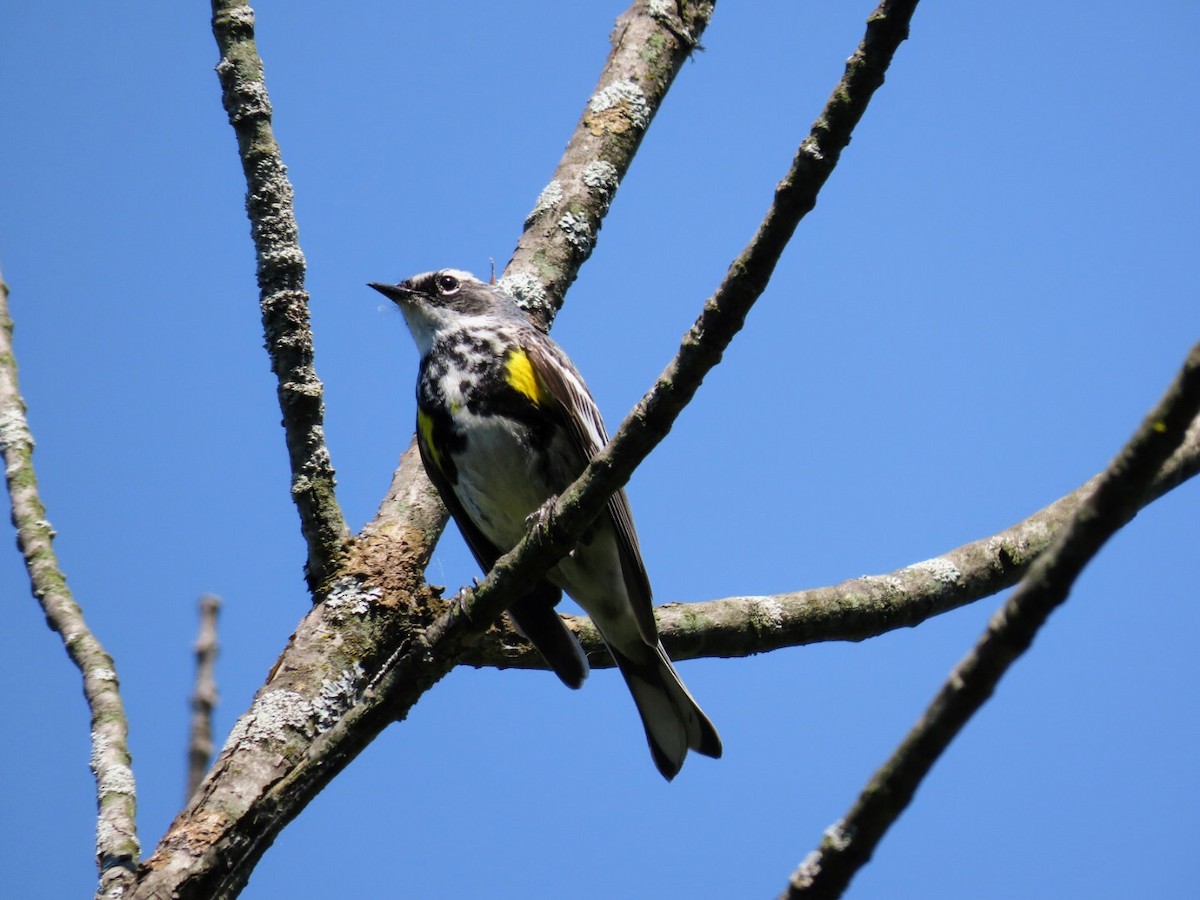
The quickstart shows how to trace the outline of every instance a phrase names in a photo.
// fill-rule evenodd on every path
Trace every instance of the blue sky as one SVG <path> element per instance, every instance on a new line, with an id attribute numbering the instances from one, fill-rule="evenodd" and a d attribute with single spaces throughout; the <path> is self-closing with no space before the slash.
<path id="1" fill-rule="evenodd" d="M 629 488 L 648 568 L 660 603 L 794 590 L 892 570 L 1002 529 L 1072 489 L 1104 466 L 1161 393 L 1200 332 L 1200 187 L 1195 170 L 1200 63 L 1186 48 L 1200 25 L 1196 3 L 1070 5 L 1017 2 L 992 15 L 971 4 L 927 4 L 814 211 L 802 225 L 742 335 Z M 195 599 L 206 590 L 222 596 L 219 741 L 248 703 L 308 604 L 274 386 L 262 344 L 240 166 L 220 102 L 207 5 L 10 4 L 0 18 L 0 85 L 6 125 L 0 165 L 0 244 L 42 490 L 69 582 L 118 666 L 130 719 L 143 844 L 151 849 L 181 804 Z M 922 626 L 866 642 L 791 649 L 752 659 L 683 662 L 681 672 L 725 739 L 724 760 L 692 759 L 670 786 L 655 773 L 625 689 L 610 670 L 570 693 L 547 674 L 457 670 L 348 768 L 268 850 L 244 897 L 772 897 L 906 731 L 1000 601 L 995 597 Z M 318 372 L 327 387 L 327 430 L 346 516 L 356 530 L 372 516 L 412 427 L 416 354 L 400 317 L 364 285 L 429 269 L 502 267 L 594 84 L 621 4 L 355 3 L 336 8 L 296 0 L 258 4 L 258 34 L 309 267 Z M 1200 888 L 1196 682 L 1198 486 L 1189 483 L 1143 513 L 1089 566 L 1071 598 L 935 770 L 850 892 L 851 898 L 1194 897 Z M 858 41 L 871 4 L 721 3 L 699 54 L 685 66 L 649 133 L 555 328 L 613 427 L 648 387 L 761 216 L 779 179 Z M 0 744 L 4 847 L 14 897 L 77 897 L 93 889 L 94 792 L 80 682 L 32 599 L 18 554 L 0 552 L 0 676 L 11 692 Z M 427 574 L 453 590 L 478 573 L 456 535 L 446 535 Z"/>

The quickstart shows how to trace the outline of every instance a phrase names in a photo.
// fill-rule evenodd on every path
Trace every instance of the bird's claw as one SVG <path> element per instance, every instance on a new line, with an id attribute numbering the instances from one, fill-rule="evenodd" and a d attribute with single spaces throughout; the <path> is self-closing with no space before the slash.
<path id="1" fill-rule="evenodd" d="M 546 525 L 550 519 L 554 508 L 558 499 L 557 495 L 552 495 L 539 507 L 527 516 L 525 520 L 527 527 L 531 530 L 536 527 Z"/>

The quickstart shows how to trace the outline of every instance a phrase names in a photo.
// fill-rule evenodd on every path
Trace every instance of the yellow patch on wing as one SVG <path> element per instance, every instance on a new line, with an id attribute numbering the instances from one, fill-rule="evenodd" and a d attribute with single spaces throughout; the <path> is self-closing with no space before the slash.
<path id="1" fill-rule="evenodd" d="M 443 461 L 433 437 L 434 425 L 432 417 L 422 409 L 417 411 L 417 423 L 419 438 L 429 456 L 438 470 L 444 472 Z"/>
<path id="2" fill-rule="evenodd" d="M 505 379 L 509 385 L 536 405 L 540 405 L 550 400 L 551 396 L 544 385 L 525 350 L 518 348 L 511 351 L 506 359 L 505 370 Z"/>

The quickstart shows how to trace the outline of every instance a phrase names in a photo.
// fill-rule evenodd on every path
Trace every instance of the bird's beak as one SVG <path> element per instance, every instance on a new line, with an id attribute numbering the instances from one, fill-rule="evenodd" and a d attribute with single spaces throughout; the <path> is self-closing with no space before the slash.
<path id="1" fill-rule="evenodd" d="M 414 292 L 412 289 L 407 286 L 407 281 L 394 285 L 379 283 L 369 283 L 368 286 L 378 291 L 392 301 L 399 304 L 407 301 Z"/>

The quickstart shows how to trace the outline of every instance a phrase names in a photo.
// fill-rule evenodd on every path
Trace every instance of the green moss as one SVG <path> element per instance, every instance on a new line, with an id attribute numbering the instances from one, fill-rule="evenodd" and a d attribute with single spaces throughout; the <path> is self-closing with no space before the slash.
<path id="1" fill-rule="evenodd" d="M 11 469 L 8 476 L 10 481 L 12 492 L 31 490 L 37 488 L 36 476 L 32 467 L 28 465 L 28 453 L 21 453 L 23 464 Z M 44 512 L 39 506 L 37 518 L 44 518 Z"/>
<path id="2" fill-rule="evenodd" d="M 532 262 L 543 283 L 556 283 L 562 276 L 561 267 L 549 257 L 545 248 L 539 248 L 533 255 Z"/>
<path id="3" fill-rule="evenodd" d="M 649 78 L 660 83 L 668 77 L 671 69 L 671 62 L 670 47 L 667 36 L 661 32 L 657 32 L 650 37 L 642 48 L 640 54 L 640 58 L 647 67 Z"/>

